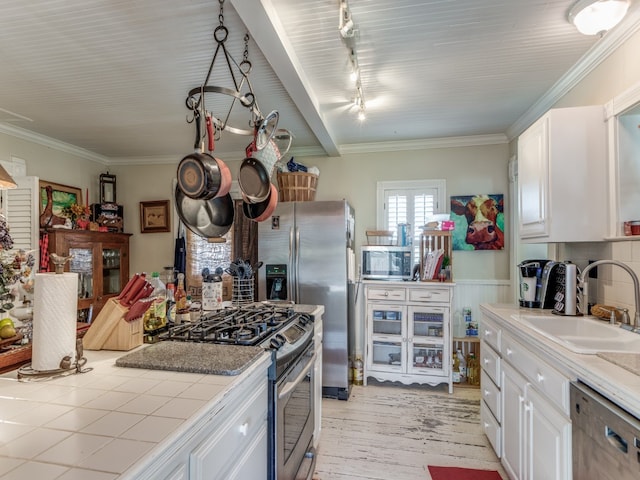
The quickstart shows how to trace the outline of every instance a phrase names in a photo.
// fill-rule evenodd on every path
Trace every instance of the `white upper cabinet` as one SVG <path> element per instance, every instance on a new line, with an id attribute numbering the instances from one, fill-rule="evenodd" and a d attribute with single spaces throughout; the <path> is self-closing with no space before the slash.
<path id="1" fill-rule="evenodd" d="M 606 127 L 603 106 L 578 107 L 552 109 L 537 121 L 518 138 L 519 235 L 522 241 L 530 243 L 597 241 L 602 241 L 607 233 L 608 173 L 606 151 Z"/>

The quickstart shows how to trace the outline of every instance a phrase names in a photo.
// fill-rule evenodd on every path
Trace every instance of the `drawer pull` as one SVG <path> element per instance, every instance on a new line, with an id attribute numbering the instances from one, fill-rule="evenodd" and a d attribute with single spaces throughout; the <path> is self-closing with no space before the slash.
<path id="1" fill-rule="evenodd" d="M 539 383 L 543 382 L 544 378 L 544 377 L 541 373 L 537 373 L 537 379 L 538 383 Z"/>
<path id="2" fill-rule="evenodd" d="M 389 296 L 389 292 L 387 291 L 385 291 L 384 296 L 387 297 Z"/>
<path id="3" fill-rule="evenodd" d="M 246 422 L 239 426 L 239 431 L 242 436 L 247 436 L 249 424 L 249 422 Z"/>

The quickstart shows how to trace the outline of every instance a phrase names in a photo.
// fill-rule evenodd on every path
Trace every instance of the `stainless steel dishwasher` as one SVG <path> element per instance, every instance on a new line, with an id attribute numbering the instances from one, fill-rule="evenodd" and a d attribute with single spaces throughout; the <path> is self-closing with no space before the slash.
<path id="1" fill-rule="evenodd" d="M 581 382 L 572 382 L 570 390 L 571 406 L 573 461 L 573 480 L 640 480 L 640 420 L 627 412 L 597 392 Z"/>

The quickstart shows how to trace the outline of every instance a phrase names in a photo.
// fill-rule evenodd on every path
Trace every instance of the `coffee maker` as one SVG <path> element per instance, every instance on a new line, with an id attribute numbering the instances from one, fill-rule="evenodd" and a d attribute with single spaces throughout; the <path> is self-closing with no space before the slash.
<path id="1" fill-rule="evenodd" d="M 521 307 L 536 308 L 542 308 L 544 300 L 542 293 L 542 275 L 545 266 L 550 260 L 525 260 L 518 265 L 520 273 L 520 297 L 519 302 Z"/>

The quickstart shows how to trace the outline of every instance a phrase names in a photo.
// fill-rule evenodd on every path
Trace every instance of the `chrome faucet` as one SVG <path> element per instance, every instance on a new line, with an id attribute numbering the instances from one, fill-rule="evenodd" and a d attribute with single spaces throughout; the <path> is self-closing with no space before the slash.
<path id="1" fill-rule="evenodd" d="M 587 273 L 593 268 L 602 265 L 607 264 L 616 265 L 622 268 L 629 273 L 633 281 L 635 298 L 635 312 L 633 324 L 630 326 L 633 330 L 640 331 L 640 282 L 635 272 L 626 264 L 615 260 L 598 260 L 586 266 L 582 271 L 578 278 L 580 287 L 586 288 L 586 286 L 584 282 L 587 277 Z M 625 323 L 622 323 L 621 327 L 625 327 Z M 581 305 L 586 305 L 583 301 Z"/>

